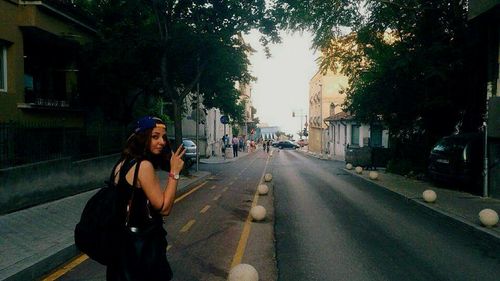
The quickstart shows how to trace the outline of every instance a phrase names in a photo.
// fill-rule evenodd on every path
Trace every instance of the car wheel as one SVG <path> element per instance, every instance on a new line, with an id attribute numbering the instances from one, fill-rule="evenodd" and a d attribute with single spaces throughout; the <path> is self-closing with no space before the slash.
<path id="1" fill-rule="evenodd" d="M 283 149 L 283 147 L 281 146 L 277 147 L 280 149 Z"/>

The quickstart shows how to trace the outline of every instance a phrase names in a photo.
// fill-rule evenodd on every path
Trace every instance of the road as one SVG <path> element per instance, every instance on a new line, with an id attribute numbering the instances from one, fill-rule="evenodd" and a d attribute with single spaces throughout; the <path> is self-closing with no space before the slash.
<path id="1" fill-rule="evenodd" d="M 168 259 L 174 272 L 174 280 L 183 281 L 217 281 L 226 280 L 233 261 L 238 253 L 238 248 L 247 219 L 258 185 L 261 181 L 269 159 L 266 153 L 254 153 L 238 161 L 215 165 L 200 164 L 200 169 L 209 170 L 213 176 L 195 188 L 189 193 L 177 199 L 172 212 L 167 219 L 165 226 L 168 232 L 167 239 L 169 243 L 167 250 Z M 272 230 L 272 219 L 252 227 L 252 233 L 257 235 L 250 235 L 246 241 L 246 251 L 241 253 L 243 257 L 242 262 L 250 262 L 261 271 L 261 280 L 276 280 L 275 269 Z M 91 260 L 87 259 L 57 279 L 62 281 L 91 280 L 105 280 L 105 267 Z M 258 253 L 257 261 L 251 259 L 257 255 L 249 255 L 249 253 Z M 250 245 L 257 245 L 258 249 Z M 274 213 L 268 212 L 271 217 Z"/>
<path id="2" fill-rule="evenodd" d="M 500 272 L 500 246 L 497 240 L 489 240 L 475 234 L 458 223 L 364 180 L 344 172 L 343 163 L 307 157 L 295 151 L 284 150 L 277 154 L 270 167 L 273 174 L 276 222 L 275 228 L 276 236 L 277 261 L 279 272 L 278 280 L 288 281 L 303 280 L 499 280 Z"/>
<path id="3" fill-rule="evenodd" d="M 496 240 L 472 231 L 460 223 L 344 171 L 342 162 L 318 160 L 293 150 L 274 150 L 272 158 L 260 150 L 238 161 L 215 165 L 200 165 L 200 169 L 210 170 L 214 176 L 175 204 L 173 213 L 168 219 L 166 225 L 169 243 L 167 254 L 177 280 L 188 281 L 203 280 L 214 281 L 225 280 L 238 251 L 257 186 L 261 181 L 264 172 L 272 172 L 271 195 L 257 199 L 262 203 L 268 200 L 271 205 L 266 220 L 261 223 L 252 223 L 248 243 L 241 262 L 252 264 L 258 269 L 261 281 L 334 280 L 500 280 L 500 243 Z M 57 280 L 104 280 L 105 268 L 92 261 L 86 260 Z"/>

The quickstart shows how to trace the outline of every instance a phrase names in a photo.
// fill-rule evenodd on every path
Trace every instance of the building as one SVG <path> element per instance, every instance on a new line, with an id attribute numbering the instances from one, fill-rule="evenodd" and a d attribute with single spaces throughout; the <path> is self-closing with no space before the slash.
<path id="1" fill-rule="evenodd" d="M 330 70 L 326 73 L 323 74 L 320 70 L 313 76 L 309 83 L 309 141 L 309 151 L 322 154 L 328 151 L 326 135 L 328 124 L 324 122 L 325 119 L 336 112 L 340 110 L 340 106 L 344 101 L 344 96 L 340 93 L 341 89 L 347 85 L 347 77 L 339 74 L 335 74 Z"/>
<path id="2" fill-rule="evenodd" d="M 0 0 L 0 122 L 10 121 L 35 122 L 56 122 L 60 125 L 68 127 L 81 126 L 84 119 L 84 112 L 80 109 L 78 87 L 78 51 L 82 43 L 90 40 L 95 33 L 91 21 L 73 7 L 66 1 L 46 0 L 32 1 Z"/>
<path id="3" fill-rule="evenodd" d="M 356 121 L 354 117 L 348 113 L 342 111 L 325 118 L 325 122 L 329 123 L 327 131 L 327 154 L 333 159 L 344 161 L 346 157 L 346 152 L 347 148 L 376 147 L 382 147 L 387 148 L 389 139 L 388 130 L 384 129 L 382 125 L 378 124 L 363 124 Z"/>

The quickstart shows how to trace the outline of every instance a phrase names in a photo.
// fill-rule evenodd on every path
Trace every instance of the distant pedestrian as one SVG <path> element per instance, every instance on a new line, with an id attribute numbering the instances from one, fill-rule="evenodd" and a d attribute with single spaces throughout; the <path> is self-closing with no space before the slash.
<path id="1" fill-rule="evenodd" d="M 267 141 L 263 140 L 263 144 L 262 142 L 264 153 L 266 150 L 266 142 Z"/>
<path id="2" fill-rule="evenodd" d="M 239 141 L 237 137 L 235 136 L 237 135 L 233 135 L 232 143 L 233 151 L 233 157 L 238 157 L 238 151 Z"/>
<path id="3" fill-rule="evenodd" d="M 270 147 L 272 144 L 272 140 L 268 140 L 267 142 L 267 146 L 266 150 L 267 148 L 267 153 L 269 153 Z"/>

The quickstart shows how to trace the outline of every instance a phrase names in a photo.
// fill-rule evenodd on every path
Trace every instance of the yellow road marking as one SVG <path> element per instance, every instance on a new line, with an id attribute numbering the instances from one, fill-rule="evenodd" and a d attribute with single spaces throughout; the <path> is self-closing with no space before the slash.
<path id="1" fill-rule="evenodd" d="M 173 245 L 168 245 L 166 249 L 166 251 L 170 251 L 169 250 L 172 246 Z"/>
<path id="2" fill-rule="evenodd" d="M 89 258 L 87 255 L 83 254 L 80 255 L 65 265 L 61 268 L 51 274 L 43 279 L 41 280 L 44 281 L 52 281 L 56 280 L 83 262 Z"/>
<path id="3" fill-rule="evenodd" d="M 175 199 L 174 203 L 176 203 L 181 200 L 183 199 L 200 188 L 208 182 L 206 181 L 202 183 L 197 186 L 188 192 L 184 194 L 178 198 Z"/>
<path id="4" fill-rule="evenodd" d="M 181 228 L 180 232 L 182 233 L 186 232 L 193 226 L 196 221 L 197 220 L 191 219 L 193 220 L 188 221 L 188 223 L 187 223 Z"/>
<path id="5" fill-rule="evenodd" d="M 226 187 L 221 191 L 224 192 L 228 190 L 228 187 Z"/>
<path id="6" fill-rule="evenodd" d="M 215 201 L 216 201 L 222 196 L 220 194 L 216 196 L 212 199 Z"/>
<path id="7" fill-rule="evenodd" d="M 243 229 L 238 245 L 231 264 L 231 268 L 241 263 L 246 247 L 250 233 L 251 227 L 252 218 L 250 214 L 250 212 L 249 211 L 243 228 Z M 257 205 L 258 199 L 259 198 L 258 191 L 256 190 L 252 204 L 250 209 Z M 268 165 L 269 159 L 269 157 L 268 157 L 261 177 L 259 183 L 263 180 Z"/>
<path id="8" fill-rule="evenodd" d="M 215 189 L 216 185 L 212 185 L 214 186 L 210 187 L 211 190 Z"/>
<path id="9" fill-rule="evenodd" d="M 200 212 L 201 213 L 205 213 L 210 207 L 210 205 L 206 205 Z"/>

